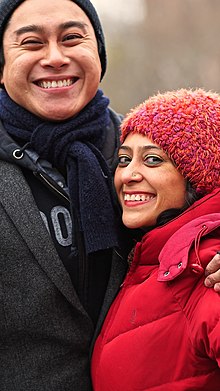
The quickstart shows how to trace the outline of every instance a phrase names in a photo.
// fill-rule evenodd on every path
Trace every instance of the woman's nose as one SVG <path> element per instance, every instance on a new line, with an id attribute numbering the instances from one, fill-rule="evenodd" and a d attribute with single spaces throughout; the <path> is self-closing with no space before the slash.
<path id="1" fill-rule="evenodd" d="M 123 179 L 124 183 L 138 182 L 142 180 L 142 173 L 141 175 L 140 171 L 128 168 L 125 168 L 123 172 Z"/>

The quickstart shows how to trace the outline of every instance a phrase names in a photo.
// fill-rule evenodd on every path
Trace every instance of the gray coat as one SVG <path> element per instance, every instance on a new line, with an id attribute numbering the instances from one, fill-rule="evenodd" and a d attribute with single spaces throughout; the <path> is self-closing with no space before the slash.
<path id="1" fill-rule="evenodd" d="M 91 391 L 89 372 L 89 352 L 94 334 L 94 325 L 79 301 L 67 272 L 55 249 L 52 241 L 40 215 L 32 194 L 19 166 L 0 160 L 0 391 Z M 117 291 L 126 269 L 126 263 L 114 253 L 112 265 L 112 274 L 110 278 L 103 308 L 98 325 L 100 327 L 105 314 Z"/>

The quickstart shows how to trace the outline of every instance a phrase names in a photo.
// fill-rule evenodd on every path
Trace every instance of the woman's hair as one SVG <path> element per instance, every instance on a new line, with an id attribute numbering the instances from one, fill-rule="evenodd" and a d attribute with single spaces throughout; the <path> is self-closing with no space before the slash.
<path id="1" fill-rule="evenodd" d="M 179 215 L 187 209 L 196 201 L 202 197 L 200 193 L 199 195 L 192 186 L 190 182 L 188 181 L 187 180 L 186 187 L 186 194 L 184 206 L 181 208 L 172 208 L 164 211 L 160 213 L 161 214 L 157 217 L 156 226 L 160 226 L 163 225 Z"/>

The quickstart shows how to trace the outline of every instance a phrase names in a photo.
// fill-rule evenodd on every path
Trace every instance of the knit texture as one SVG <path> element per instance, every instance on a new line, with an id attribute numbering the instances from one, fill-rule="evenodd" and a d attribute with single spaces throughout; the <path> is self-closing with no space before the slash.
<path id="1" fill-rule="evenodd" d="M 183 176 L 188 179 L 197 192 L 202 195 L 209 193 L 214 189 L 220 186 L 220 96 L 212 92 L 207 92 L 202 89 L 190 90 L 192 89 L 182 89 L 175 91 L 170 91 L 163 94 L 158 94 L 150 98 L 129 112 L 123 122 L 121 128 L 122 131 L 121 138 L 122 143 L 128 134 L 133 133 L 139 133 L 145 135 L 164 150 L 174 163 Z"/>
<path id="2" fill-rule="evenodd" d="M 101 148 L 105 141 L 108 127 L 110 121 L 108 107 L 109 99 L 104 96 L 100 89 L 91 102 L 75 117 L 59 123 L 44 121 L 13 102 L 3 89 L 0 94 L 0 117 L 8 133 L 22 145 L 29 141 L 29 147 L 36 151 L 41 157 L 49 161 L 57 168 L 67 168 L 67 179 L 74 219 L 78 220 L 79 231 L 74 232 L 73 242 L 75 245 L 77 237 L 82 235 L 85 243 L 86 252 L 89 253 L 117 246 L 115 219 L 114 199 L 111 173 L 101 152 Z M 77 248 L 72 250 L 77 254 Z"/>
<path id="3" fill-rule="evenodd" d="M 75 0 L 74 2 L 83 10 L 88 17 L 94 29 L 98 45 L 99 57 L 100 57 L 101 65 L 102 69 L 101 78 L 102 79 L 106 71 L 107 60 L 106 56 L 105 41 L 104 35 L 101 23 L 98 15 L 92 3 L 88 0 Z M 10 17 L 14 11 L 19 5 L 26 0 L 0 0 L 0 41 L 2 47 L 2 41 L 4 30 Z M 27 20 L 28 23 L 28 17 Z"/>

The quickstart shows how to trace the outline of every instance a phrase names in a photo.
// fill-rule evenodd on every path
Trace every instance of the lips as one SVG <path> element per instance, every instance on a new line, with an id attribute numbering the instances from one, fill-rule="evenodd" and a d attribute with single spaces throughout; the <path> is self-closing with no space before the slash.
<path id="1" fill-rule="evenodd" d="M 154 198 L 155 198 L 155 195 L 151 194 L 141 194 L 143 193 L 137 194 L 131 194 L 125 193 L 124 196 L 124 201 L 135 201 L 133 202 L 140 201 L 138 202 L 142 201 L 144 202 L 149 201 Z"/>
<path id="2" fill-rule="evenodd" d="M 44 89 L 57 88 L 69 87 L 70 86 L 75 83 L 78 79 L 78 78 L 74 77 L 76 78 L 71 78 L 56 80 L 41 80 L 36 83 L 38 86 Z"/>

